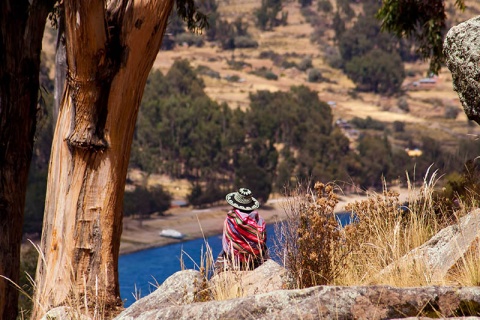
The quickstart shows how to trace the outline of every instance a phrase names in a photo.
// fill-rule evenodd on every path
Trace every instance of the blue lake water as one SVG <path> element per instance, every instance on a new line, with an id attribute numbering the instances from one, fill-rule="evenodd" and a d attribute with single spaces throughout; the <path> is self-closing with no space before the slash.
<path id="1" fill-rule="evenodd" d="M 120 292 L 125 308 L 132 304 L 135 300 L 133 293 L 138 292 L 142 298 L 156 289 L 157 284 L 161 284 L 170 276 L 181 269 L 180 259 L 183 251 L 183 260 L 187 269 L 198 269 L 200 262 L 202 249 L 204 252 L 206 247 L 205 241 L 207 241 L 212 250 L 214 258 L 221 252 L 221 235 L 217 235 L 205 239 L 197 239 L 145 250 L 120 256 L 119 261 L 119 270 Z M 275 242 L 275 229 L 274 225 L 267 225 L 267 245 L 271 249 Z M 346 225 L 350 222 L 350 218 L 348 214 L 337 215 L 342 225 Z"/>

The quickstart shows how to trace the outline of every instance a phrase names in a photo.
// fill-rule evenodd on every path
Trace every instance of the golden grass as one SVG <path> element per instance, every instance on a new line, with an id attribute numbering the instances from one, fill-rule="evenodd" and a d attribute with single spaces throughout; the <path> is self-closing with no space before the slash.
<path id="1" fill-rule="evenodd" d="M 109 310 L 107 307 L 106 298 L 103 291 L 99 286 L 98 278 L 96 278 L 94 291 L 87 289 L 86 278 L 80 279 L 81 285 L 79 286 L 73 279 L 75 273 L 71 266 L 71 277 L 64 279 L 68 284 L 68 294 L 62 304 L 65 308 L 62 312 L 68 319 L 77 320 L 82 320 L 86 319 L 93 320 L 103 320 L 113 318 L 119 310 Z M 40 316 L 55 308 L 61 306 L 43 305 L 36 299 L 35 295 L 31 296 L 20 286 L 4 276 L 0 275 L 0 277 L 10 282 L 13 286 L 17 288 L 20 294 L 23 295 L 39 307 Z M 31 244 L 39 254 L 39 263 L 46 263 L 45 258 L 39 246 L 29 240 Z M 33 275 L 26 273 L 27 277 L 33 290 L 37 290 L 37 286 Z M 32 310 L 20 310 L 20 319 L 30 318 Z M 48 277 L 52 269 L 45 268 Z"/>
<path id="2" fill-rule="evenodd" d="M 337 199 L 332 193 L 333 189 L 317 183 L 314 190 L 300 190 L 286 203 L 287 219 L 280 229 L 280 255 L 293 280 L 290 286 L 300 288 L 320 284 L 355 285 L 385 284 L 402 287 L 452 284 L 473 285 L 480 279 L 478 268 L 480 261 L 480 250 L 477 245 L 460 261 L 455 271 L 446 279 L 435 279 L 434 272 L 422 258 L 410 259 L 402 259 L 415 248 L 422 245 L 443 228 L 453 223 L 468 212 L 475 204 L 462 204 L 461 209 L 453 214 L 442 210 L 434 198 L 435 186 L 438 181 L 437 171 L 426 175 L 421 187 L 416 188 L 413 183 L 409 183 L 408 207 L 402 208 L 398 193 L 389 190 L 385 187 L 382 193 L 371 193 L 367 200 L 359 201 L 349 204 L 345 209 L 355 214 L 355 222 L 343 228 L 333 227 L 331 218 Z"/>

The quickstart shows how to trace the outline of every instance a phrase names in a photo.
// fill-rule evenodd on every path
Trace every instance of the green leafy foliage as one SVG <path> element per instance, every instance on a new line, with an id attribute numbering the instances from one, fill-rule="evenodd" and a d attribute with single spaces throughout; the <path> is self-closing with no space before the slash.
<path id="1" fill-rule="evenodd" d="M 367 135 L 360 139 L 358 149 L 362 165 L 361 179 L 362 187 L 366 188 L 371 187 L 381 188 L 383 179 L 387 179 L 390 172 L 393 166 L 391 146 L 385 136 L 381 138 L 371 135 Z"/>
<path id="2" fill-rule="evenodd" d="M 395 53 L 388 53 L 379 49 L 375 49 L 360 57 L 355 57 L 346 64 L 345 69 L 346 74 L 357 84 L 357 90 L 372 92 L 383 94 L 392 94 L 399 91 L 405 76 L 405 71 L 400 57 Z"/>
<path id="3" fill-rule="evenodd" d="M 254 14 L 256 18 L 256 26 L 262 30 L 271 30 L 275 27 L 281 25 L 287 25 L 288 12 L 282 11 L 283 7 L 282 0 L 262 0 L 261 5 L 259 9 L 255 10 Z"/>
<path id="4" fill-rule="evenodd" d="M 308 82 L 313 82 L 315 83 L 322 82 L 324 79 L 320 70 L 316 68 L 313 68 L 308 71 L 308 75 L 307 78 Z"/>
<path id="5" fill-rule="evenodd" d="M 278 80 L 278 76 L 270 70 L 265 67 L 261 67 L 261 68 L 255 70 L 251 72 L 251 73 L 261 77 L 263 77 L 269 80 Z"/>
<path id="6" fill-rule="evenodd" d="M 176 11 L 179 17 L 183 19 L 187 24 L 188 29 L 192 31 L 197 32 L 204 29 L 208 26 L 208 18 L 205 13 L 201 12 L 196 5 L 194 0 L 176 0 L 175 5 L 176 3 Z"/>
<path id="7" fill-rule="evenodd" d="M 217 35 L 217 39 L 220 41 L 221 45 L 224 50 L 233 50 L 237 48 L 254 48 L 258 47 L 258 42 L 253 39 L 248 31 L 248 24 L 240 17 L 239 17 L 231 23 L 225 20 L 221 20 L 220 23 L 222 26 L 222 32 Z"/>
<path id="8" fill-rule="evenodd" d="M 381 21 L 383 29 L 391 32 L 400 37 L 405 37 L 414 39 L 418 46 L 418 52 L 422 57 L 430 59 L 430 70 L 435 73 L 438 73 L 444 61 L 443 50 L 443 40 L 446 28 L 446 23 L 445 0 L 439 0 L 414 1 L 408 0 L 384 0 L 377 16 Z M 465 5 L 464 0 L 456 0 L 455 6 L 464 11 Z"/>
<path id="9" fill-rule="evenodd" d="M 373 1 L 365 1 L 363 4 L 363 13 L 358 16 L 354 24 L 351 28 L 346 30 L 344 20 L 341 13 L 337 11 L 333 23 L 339 50 L 342 60 L 342 67 L 347 75 L 357 84 L 357 89 L 361 91 L 370 91 L 383 94 L 390 94 L 398 92 L 405 77 L 405 73 L 403 65 L 402 58 L 409 60 L 413 59 L 410 49 L 411 45 L 406 42 L 401 42 L 393 36 L 386 33 L 382 33 L 379 21 L 375 19 L 375 13 L 379 7 L 377 2 Z M 340 8 L 347 8 L 343 4 Z M 347 15 L 346 11 L 343 15 Z"/>
<path id="10" fill-rule="evenodd" d="M 136 187 L 134 191 L 128 192 L 130 191 L 125 192 L 124 199 L 124 215 L 128 216 L 133 215 L 148 216 L 154 213 L 162 214 L 170 207 L 171 195 L 166 192 L 159 186 L 152 188 L 148 189 L 144 187 Z"/>
<path id="11" fill-rule="evenodd" d="M 303 7 L 306 7 L 311 6 L 313 1 L 314 0 L 298 0 L 298 1 L 303 9 Z"/>
<path id="12" fill-rule="evenodd" d="M 331 13 L 333 10 L 333 6 L 330 1 L 331 0 L 318 0 L 317 5 L 317 10 L 326 13 Z"/>
<path id="13" fill-rule="evenodd" d="M 383 131 L 385 129 L 385 125 L 380 121 L 376 120 L 369 116 L 365 117 L 367 118 L 363 118 L 355 117 L 350 120 L 350 123 L 356 127 L 360 129 L 370 129 Z"/>

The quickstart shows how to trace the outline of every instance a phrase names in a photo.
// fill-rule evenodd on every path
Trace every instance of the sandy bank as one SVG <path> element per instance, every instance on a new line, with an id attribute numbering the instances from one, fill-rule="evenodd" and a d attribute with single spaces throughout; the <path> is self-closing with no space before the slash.
<path id="1" fill-rule="evenodd" d="M 178 208 L 170 209 L 165 216 L 160 216 L 141 221 L 137 219 L 133 219 L 129 217 L 125 217 L 123 221 L 123 230 L 120 249 L 120 254 L 124 254 L 178 242 L 207 237 L 222 233 L 225 216 L 230 207 L 226 205 L 206 209 Z M 284 220 L 286 215 L 285 210 L 285 200 L 282 198 L 275 198 L 268 201 L 267 204 L 261 206 L 259 212 L 264 219 L 269 224 Z M 366 198 L 364 196 L 354 195 L 341 196 L 340 201 L 337 207 L 336 211 L 342 211 L 347 203 L 357 201 Z M 182 240 L 167 238 L 159 236 L 159 232 L 163 229 L 174 229 L 186 235 Z"/>

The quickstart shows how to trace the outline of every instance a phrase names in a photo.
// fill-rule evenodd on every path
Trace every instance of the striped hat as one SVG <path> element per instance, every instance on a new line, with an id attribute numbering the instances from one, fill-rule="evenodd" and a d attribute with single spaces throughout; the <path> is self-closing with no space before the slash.
<path id="1" fill-rule="evenodd" d="M 237 192 L 233 192 L 226 195 L 226 199 L 227 203 L 233 207 L 241 210 L 250 211 L 256 209 L 260 206 L 259 202 L 254 198 L 252 197 L 252 193 L 249 189 L 245 188 L 240 188 Z"/>

